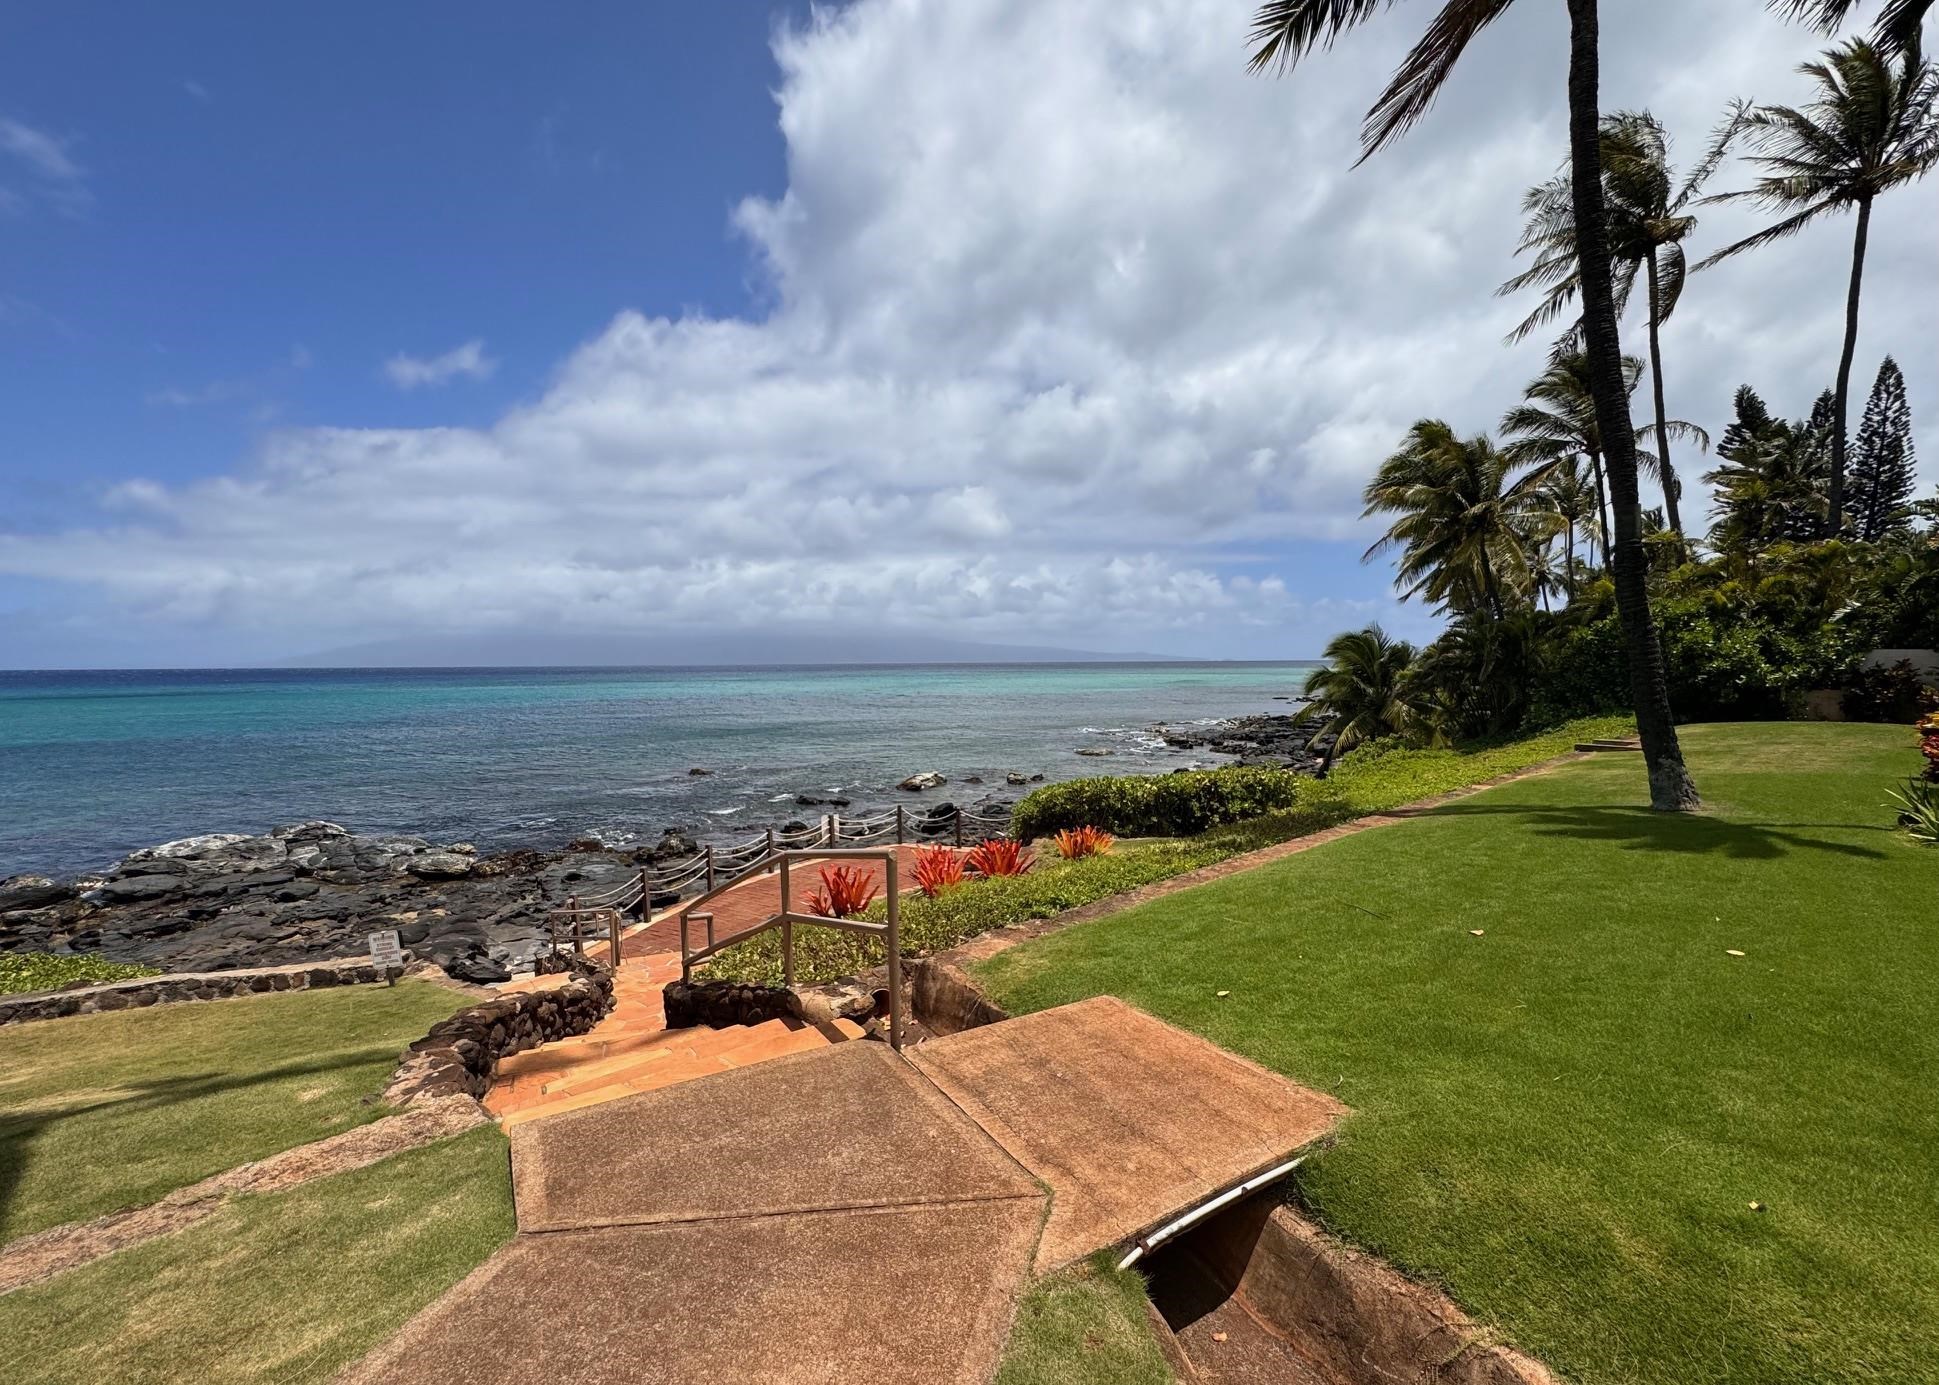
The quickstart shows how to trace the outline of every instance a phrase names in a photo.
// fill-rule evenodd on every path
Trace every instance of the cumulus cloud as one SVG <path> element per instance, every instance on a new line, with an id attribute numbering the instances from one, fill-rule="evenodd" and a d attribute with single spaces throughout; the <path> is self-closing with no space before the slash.
<path id="1" fill-rule="evenodd" d="M 37 200 L 63 213 L 73 215 L 82 212 L 91 202 L 85 171 L 69 152 L 72 141 L 12 118 L 0 117 L 0 156 L 9 161 L 17 176 L 24 176 L 24 185 L 0 185 L 0 209 L 18 214 Z"/>
<path id="2" fill-rule="evenodd" d="M 181 486 L 124 485 L 98 525 L 0 541 L 0 571 L 87 583 L 148 617 L 263 632 L 300 613 L 312 648 L 329 629 L 371 634 L 484 626 L 756 628 L 780 621 L 900 623 L 975 637 L 1260 655 L 1312 652 L 1331 628 L 1396 613 L 1384 570 L 1360 571 L 1359 488 L 1413 417 L 1438 413 L 1465 431 L 1487 429 L 1541 366 L 1543 344 L 1500 345 L 1526 307 L 1490 296 L 1511 272 L 1520 191 L 1555 168 L 1565 137 L 1561 9 L 1521 6 L 1476 42 L 1438 108 L 1408 140 L 1354 172 L 1358 120 L 1420 20 L 1403 8 L 1280 83 L 1244 76 L 1245 8 L 1227 0 L 859 1 L 776 37 L 787 190 L 735 210 L 767 306 L 758 319 L 619 315 L 562 363 L 543 392 L 484 428 L 314 429 L 275 434 L 245 468 Z M 1801 415 L 1835 369 L 1847 228 L 1835 224 L 1695 279 L 1665 338 L 1672 412 L 1720 427 L 1733 387 L 1754 380 L 1777 409 Z M 1605 20 L 1605 105 L 1651 105 L 1693 158 L 1728 95 L 1791 100 L 1813 37 L 1762 15 L 1711 14 L 1673 0 L 1635 0 Z M 1892 351 L 1911 366 L 1915 410 L 1937 410 L 1930 319 L 1916 293 L 1879 291 L 1868 304 L 1861 361 Z M 1872 284 L 1931 284 L 1934 188 L 1883 203 L 1873 229 Z M 428 361 L 398 356 L 385 370 L 404 389 L 491 370 L 480 341 Z M 1700 245 L 1719 245 L 1751 223 L 1736 209 L 1707 212 Z M 1305 552 L 1324 553 L 1337 569 L 1316 577 Z"/>
<path id="3" fill-rule="evenodd" d="M 385 361 L 384 372 L 394 385 L 405 390 L 441 385 L 460 377 L 482 380 L 490 377 L 496 369 L 498 362 L 486 355 L 483 340 L 474 339 L 438 356 L 423 359 L 400 353 Z"/>

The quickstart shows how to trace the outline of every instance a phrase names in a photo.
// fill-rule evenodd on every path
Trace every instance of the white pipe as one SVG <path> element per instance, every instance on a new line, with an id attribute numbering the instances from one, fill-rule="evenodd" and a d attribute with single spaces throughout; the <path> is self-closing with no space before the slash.
<path id="1" fill-rule="evenodd" d="M 1302 1155 L 1265 1171 L 1230 1189 L 1216 1198 L 1195 1208 L 1154 1232 L 1140 1238 L 1118 1264 L 1120 1270 L 1128 1269 L 1147 1253 L 1221 1208 L 1292 1172 L 1305 1160 Z"/>

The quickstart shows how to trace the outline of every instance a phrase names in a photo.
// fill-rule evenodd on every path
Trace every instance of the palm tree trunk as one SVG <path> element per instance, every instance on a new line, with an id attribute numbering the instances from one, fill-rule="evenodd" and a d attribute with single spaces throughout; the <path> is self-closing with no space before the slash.
<path id="1" fill-rule="evenodd" d="M 1607 458 L 1615 532 L 1611 556 L 1619 612 L 1630 669 L 1634 706 L 1649 778 L 1651 806 L 1660 811 L 1692 811 L 1699 805 L 1697 790 L 1684 765 L 1669 700 L 1662 652 L 1648 601 L 1645 560 L 1640 534 L 1635 440 L 1624 385 L 1601 183 L 1597 0 L 1567 0 L 1572 27 L 1569 84 L 1571 185 L 1583 312 L 1583 332 L 1601 446 Z"/>
<path id="2" fill-rule="evenodd" d="M 1670 458 L 1659 334 L 1659 283 L 1656 250 L 1652 246 L 1647 259 L 1648 292 L 1650 297 L 1648 319 L 1657 444 L 1668 525 L 1673 532 L 1682 537 L 1678 500 L 1679 485 Z"/>
<path id="3" fill-rule="evenodd" d="M 1571 519 L 1566 522 L 1565 590 L 1571 604 L 1576 596 L 1575 571 L 1575 521 Z"/>
<path id="4" fill-rule="evenodd" d="M 1832 465 L 1825 532 L 1829 538 L 1842 531 L 1844 487 L 1846 471 L 1846 425 L 1850 375 L 1857 337 L 1862 273 L 1868 238 L 1871 200 L 1865 197 L 1859 203 L 1846 311 L 1845 335 L 1835 390 L 1835 419 L 1832 443 Z"/>

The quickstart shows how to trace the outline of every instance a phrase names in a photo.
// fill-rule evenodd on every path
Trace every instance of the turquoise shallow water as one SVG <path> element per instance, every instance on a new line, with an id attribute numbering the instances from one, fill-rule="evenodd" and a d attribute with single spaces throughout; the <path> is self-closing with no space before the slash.
<path id="1" fill-rule="evenodd" d="M 1191 758 L 1152 744 L 1146 726 L 1288 709 L 1273 696 L 1295 693 L 1310 665 L 1169 663 L 758 669 L 267 670 L 0 673 L 0 873 L 94 869 L 135 847 L 205 831 L 260 831 L 283 821 L 322 816 L 361 831 L 395 831 L 496 846 L 554 846 L 592 832 L 619 842 L 677 825 L 726 837 L 804 813 L 789 801 L 799 792 L 852 796 L 856 809 L 895 801 L 894 783 L 921 769 L 1000 782 L 1009 768 L 1059 779 L 1090 773 L 1169 770 Z M 986 791 L 956 783 L 906 802 L 969 800 Z M 1077 757 L 1080 745 L 1112 747 L 1113 759 Z"/>

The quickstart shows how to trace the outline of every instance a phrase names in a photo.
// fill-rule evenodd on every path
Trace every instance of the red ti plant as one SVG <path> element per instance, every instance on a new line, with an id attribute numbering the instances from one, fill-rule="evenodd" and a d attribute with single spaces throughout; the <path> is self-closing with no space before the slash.
<path id="1" fill-rule="evenodd" d="M 808 897 L 807 912 L 825 917 L 842 918 L 859 917 L 874 899 L 878 889 L 877 883 L 867 869 L 853 865 L 823 866 L 819 873 L 822 887 Z"/>
<path id="2" fill-rule="evenodd" d="M 925 897 L 933 899 L 964 880 L 964 857 L 950 846 L 938 844 L 918 847 L 915 853 L 914 876 L 917 886 Z"/>
<path id="3" fill-rule="evenodd" d="M 1095 826 L 1086 825 L 1071 829 L 1061 830 L 1056 834 L 1055 842 L 1059 855 L 1065 860 L 1074 860 L 1110 853 L 1116 840 L 1113 835 Z"/>
<path id="4" fill-rule="evenodd" d="M 1004 838 L 990 838 L 979 843 L 967 852 L 966 865 L 970 872 L 985 877 L 1018 876 L 1029 871 L 1034 864 L 1034 855 L 1024 849 L 1020 841 Z"/>
<path id="5" fill-rule="evenodd" d="M 1924 777 L 1928 782 L 1939 783 L 1939 707 L 1922 716 L 1916 724 L 1920 737 L 1920 750 L 1926 762 Z"/>

